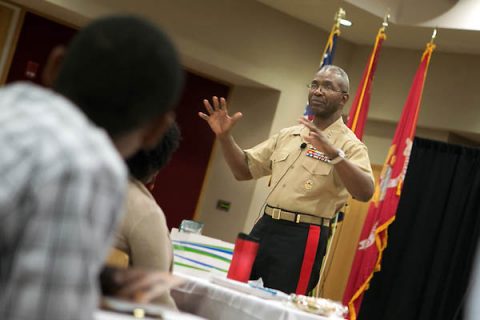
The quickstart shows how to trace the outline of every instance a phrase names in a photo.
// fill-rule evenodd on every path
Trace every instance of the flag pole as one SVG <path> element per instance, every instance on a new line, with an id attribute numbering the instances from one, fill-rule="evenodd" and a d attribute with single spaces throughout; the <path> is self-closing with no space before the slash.
<path id="1" fill-rule="evenodd" d="M 373 53 L 377 52 L 377 49 L 381 42 L 386 39 L 386 30 L 389 24 L 390 14 L 387 12 L 384 17 L 382 25 L 379 29 L 376 37 L 372 55 L 371 54 L 365 78 L 366 79 L 370 78 L 370 75 L 372 72 L 373 65 L 376 57 Z M 357 107 L 354 111 L 354 114 L 349 114 L 354 117 L 350 120 L 350 118 L 348 124 L 351 130 L 355 132 L 357 136 L 359 135 L 357 132 L 357 126 L 361 110 L 363 109 L 359 106 L 362 106 L 363 102 L 367 89 L 368 81 L 364 81 L 363 86 L 360 92 L 359 101 L 358 99 Z M 358 139 L 363 139 L 360 135 Z M 363 136 L 363 129 L 359 131 L 361 131 Z"/>
<path id="2" fill-rule="evenodd" d="M 385 31 L 389 24 L 390 17 L 391 17 L 388 11 L 387 12 L 384 17 L 384 22 L 383 20 L 382 27 L 384 28 L 384 32 Z"/>
<path id="3" fill-rule="evenodd" d="M 340 23 L 341 19 L 345 19 L 346 15 L 346 13 L 344 9 L 340 7 L 336 14 L 334 19 L 337 26 L 338 27 L 340 27 Z"/>
<path id="4" fill-rule="evenodd" d="M 433 50 L 436 48 L 434 41 L 437 35 L 437 28 L 435 27 L 432 32 L 431 40 L 428 42 L 425 50 L 423 54 L 422 59 L 427 55 L 428 55 L 428 59 L 426 63 L 426 66 L 424 76 L 424 81 L 422 84 L 422 88 L 424 84 L 427 74 L 430 61 Z M 414 121 L 416 122 L 418 118 L 419 110 L 418 106 L 417 108 L 417 112 L 414 116 Z M 410 136 L 413 138 L 415 127 L 412 127 L 412 131 L 410 132 Z M 423 88 L 421 92 L 420 95 L 420 100 L 422 99 L 423 93 Z M 399 184 L 399 188 L 401 188 L 403 184 L 403 182 Z M 400 190 L 397 191 L 400 192 Z"/>
<path id="5" fill-rule="evenodd" d="M 335 36 L 339 37 L 341 33 L 340 26 L 342 21 L 346 21 L 346 11 L 342 8 L 340 6 L 334 17 L 334 22 L 321 59 L 320 63 L 320 67 L 325 66 L 325 61 L 328 55 L 334 53 L 334 42 Z M 313 290 L 313 296 L 319 297 L 323 289 L 324 280 L 323 276 L 326 268 L 334 238 L 337 225 L 338 213 L 336 213 L 334 227 L 332 228 L 332 232 L 327 242 L 327 246 L 323 261 L 322 262 L 320 270 L 319 279 L 316 286 Z M 331 62 L 327 64 L 331 64 Z"/>
<path id="6" fill-rule="evenodd" d="M 320 58 L 319 66 L 318 70 L 325 65 L 331 65 L 333 60 L 334 52 L 335 54 L 336 41 L 339 36 L 341 32 L 340 27 L 342 24 L 348 26 L 352 24 L 350 21 L 346 20 L 346 13 L 343 8 L 339 8 L 334 17 L 334 23 L 332 27 L 331 31 L 328 37 L 321 57 Z M 311 109 L 307 102 L 304 112 L 303 116 L 309 120 L 312 121 L 314 117 Z"/>
<path id="7" fill-rule="evenodd" d="M 333 25 L 323 52 L 320 62 L 320 67 L 321 67 L 325 64 L 324 61 L 326 57 L 331 50 L 334 45 L 334 40 L 335 36 L 340 36 L 341 32 L 341 27 L 340 29 L 341 21 L 346 19 L 346 11 L 342 8 L 340 7 L 334 16 L 334 23 Z"/>
<path id="8" fill-rule="evenodd" d="M 437 34 L 437 28 L 435 27 L 432 33 L 431 39 L 430 43 L 433 44 Z"/>

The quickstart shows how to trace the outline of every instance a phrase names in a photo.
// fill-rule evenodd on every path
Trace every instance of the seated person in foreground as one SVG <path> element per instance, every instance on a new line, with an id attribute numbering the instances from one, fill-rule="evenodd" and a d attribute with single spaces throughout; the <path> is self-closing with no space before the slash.
<path id="1" fill-rule="evenodd" d="M 180 132 L 178 126 L 174 123 L 157 146 L 149 151 L 140 151 L 126 161 L 130 171 L 127 199 L 127 211 L 121 226 L 117 231 L 115 247 L 128 254 L 131 266 L 167 272 L 172 272 L 173 254 L 169 233 L 164 214 L 145 184 L 152 184 L 159 170 L 167 164 L 179 144 Z M 175 303 L 168 293 L 154 301 L 171 307 L 175 309 Z"/>
<path id="2" fill-rule="evenodd" d="M 138 150 L 155 147 L 173 122 L 175 105 L 182 88 L 183 71 L 172 43 L 158 27 L 142 18 L 127 16 L 111 16 L 95 20 L 78 32 L 67 49 L 57 46 L 49 57 L 43 72 L 43 80 L 48 89 L 29 83 L 12 83 L 0 89 L 0 145 L 2 149 L 0 166 L 0 319 L 17 320 L 92 320 L 97 309 L 99 290 L 98 275 L 108 249 L 112 243 L 114 231 L 123 214 L 127 183 L 127 174 L 123 159 L 135 154 Z M 124 297 L 137 297 L 147 304 L 165 284 L 159 272 L 145 272 L 138 270 L 133 274 L 118 273 L 116 283 Z"/>

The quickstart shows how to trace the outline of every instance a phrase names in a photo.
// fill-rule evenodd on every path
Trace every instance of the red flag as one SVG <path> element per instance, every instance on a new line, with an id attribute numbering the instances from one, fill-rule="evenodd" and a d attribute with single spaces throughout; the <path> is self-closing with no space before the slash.
<path id="1" fill-rule="evenodd" d="M 351 107 L 348 119 L 347 125 L 356 135 L 362 141 L 370 100 L 370 92 L 373 81 L 380 50 L 383 42 L 386 38 L 384 26 L 378 32 L 373 50 L 368 63 L 363 74 L 362 80 L 357 90 L 356 95 Z"/>
<path id="2" fill-rule="evenodd" d="M 376 188 L 361 234 L 357 251 L 353 263 L 343 300 L 343 304 L 348 304 L 350 320 L 355 320 L 359 311 L 365 290 L 367 290 L 374 273 L 380 270 L 382 254 L 387 244 L 387 228 L 394 220 L 407 168 L 418 116 L 421 99 L 430 59 L 435 46 L 432 42 L 428 43 L 418 68 L 406 102 L 390 148 L 380 176 L 380 181 Z"/>

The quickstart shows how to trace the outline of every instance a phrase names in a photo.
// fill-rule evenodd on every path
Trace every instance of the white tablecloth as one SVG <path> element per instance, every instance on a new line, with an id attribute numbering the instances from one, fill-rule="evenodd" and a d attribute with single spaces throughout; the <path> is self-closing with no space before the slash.
<path id="1" fill-rule="evenodd" d="M 95 320 L 134 320 L 139 319 L 130 315 L 119 313 L 102 310 L 97 310 L 95 314 Z M 166 309 L 162 313 L 162 319 L 167 320 L 204 320 L 204 318 L 181 312 L 173 311 Z M 154 320 L 159 318 L 146 317 L 141 319 L 150 320 Z"/>
<path id="2" fill-rule="evenodd" d="M 284 302 L 264 299 L 221 286 L 211 282 L 208 279 L 176 272 L 175 275 L 185 278 L 187 282 L 177 287 L 173 288 L 171 293 L 180 310 L 187 312 L 212 320 L 248 320 L 255 319 L 262 320 L 267 319 L 290 320 L 325 320 L 330 318 L 324 317 L 308 313 L 297 309 L 293 306 L 289 306 Z"/>
<path id="3" fill-rule="evenodd" d="M 131 316 L 119 313 L 111 312 L 102 310 L 98 310 L 95 314 L 95 320 L 128 320 L 139 319 L 132 316 Z M 147 320 L 153 319 L 151 318 L 143 318 Z"/>

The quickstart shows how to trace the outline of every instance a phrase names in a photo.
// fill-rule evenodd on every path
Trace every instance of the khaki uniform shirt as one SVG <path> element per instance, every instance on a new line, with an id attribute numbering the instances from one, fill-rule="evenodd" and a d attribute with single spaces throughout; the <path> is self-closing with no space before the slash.
<path id="1" fill-rule="evenodd" d="M 304 137 L 308 135 L 309 129 L 302 125 L 298 125 L 284 129 L 267 140 L 250 149 L 244 150 L 251 174 L 255 179 L 264 176 L 271 175 L 271 191 L 266 200 L 268 205 L 290 211 L 309 214 L 327 218 L 333 218 L 336 212 L 344 206 L 349 196 L 348 192 L 335 170 L 333 165 L 310 157 L 305 156 L 310 145 L 302 150 L 301 145 L 305 142 Z M 343 122 L 341 117 L 322 132 L 335 147 L 343 150 L 349 160 L 374 179 L 366 147 Z"/>

